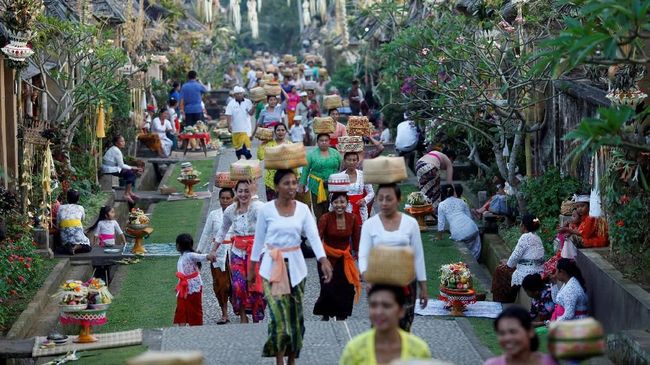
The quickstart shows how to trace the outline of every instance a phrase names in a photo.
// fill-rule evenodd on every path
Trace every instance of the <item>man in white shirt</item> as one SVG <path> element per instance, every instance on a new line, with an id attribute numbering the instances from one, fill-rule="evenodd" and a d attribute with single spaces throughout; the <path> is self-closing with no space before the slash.
<path id="1" fill-rule="evenodd" d="M 399 155 L 400 156 L 406 156 L 406 164 L 414 170 L 415 153 L 418 143 L 419 137 L 417 128 L 414 121 L 410 120 L 409 119 L 406 113 L 404 113 L 404 121 L 398 124 L 395 141 L 395 148 Z"/>
<path id="2" fill-rule="evenodd" d="M 294 118 L 294 123 L 290 130 L 291 141 L 294 143 L 304 143 L 305 135 L 305 129 L 301 124 L 302 120 L 302 116 L 297 114 Z"/>
<path id="3" fill-rule="evenodd" d="M 234 99 L 228 103 L 225 113 L 228 124 L 228 128 L 232 135 L 232 142 L 238 160 L 242 155 L 251 160 L 252 156 L 250 150 L 251 146 L 251 142 L 249 134 L 251 133 L 251 124 L 250 117 L 254 114 L 255 110 L 251 101 L 243 96 L 245 91 L 241 86 L 237 86 L 233 89 Z"/>

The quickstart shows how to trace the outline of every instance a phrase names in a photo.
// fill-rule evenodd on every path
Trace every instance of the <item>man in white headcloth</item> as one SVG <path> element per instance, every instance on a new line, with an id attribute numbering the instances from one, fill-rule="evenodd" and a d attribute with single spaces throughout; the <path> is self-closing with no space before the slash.
<path id="1" fill-rule="evenodd" d="M 232 134 L 232 142 L 238 160 L 242 155 L 247 159 L 251 159 L 252 155 L 250 151 L 251 145 L 250 135 L 252 127 L 250 117 L 254 114 L 255 110 L 251 101 L 244 97 L 245 90 L 241 86 L 236 86 L 233 90 L 234 98 L 228 104 L 226 108 L 225 114 L 228 122 L 229 130 Z"/>

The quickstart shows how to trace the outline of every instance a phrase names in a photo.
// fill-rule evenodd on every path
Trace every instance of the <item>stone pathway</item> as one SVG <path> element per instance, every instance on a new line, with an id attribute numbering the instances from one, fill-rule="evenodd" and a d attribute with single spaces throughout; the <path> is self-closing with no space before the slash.
<path id="1" fill-rule="evenodd" d="M 218 326 L 216 322 L 221 316 L 221 312 L 213 292 L 211 275 L 208 267 L 204 266 L 201 274 L 204 282 L 203 308 L 205 326 L 189 328 L 175 327 L 164 329 L 162 337 L 162 350 L 200 350 L 205 354 L 206 364 L 273 364 L 274 360 L 261 358 L 261 350 L 266 338 L 267 329 L 266 320 L 258 324 L 240 325 L 238 316 L 232 312 L 232 306 L 228 306 L 231 324 Z M 306 337 L 299 364 L 336 364 L 346 343 L 354 336 L 370 328 L 366 296 L 364 292 L 359 303 L 354 308 L 351 318 L 341 322 L 321 322 L 319 316 L 312 315 L 312 311 L 320 290 L 315 259 L 306 259 L 309 271 L 306 284 L 304 309 L 306 325 Z M 414 323 L 413 332 L 421 337 L 429 344 L 434 358 L 449 361 L 455 364 L 479 364 L 483 362 L 483 358 L 457 321 L 417 316 Z M 219 155 L 216 171 L 227 171 L 230 165 L 236 158 L 233 149 L 227 149 Z M 210 210 L 218 207 L 218 197 L 215 193 L 210 202 Z M 258 187 L 260 199 L 265 200 L 263 181 Z M 256 151 L 254 143 L 253 156 Z"/>

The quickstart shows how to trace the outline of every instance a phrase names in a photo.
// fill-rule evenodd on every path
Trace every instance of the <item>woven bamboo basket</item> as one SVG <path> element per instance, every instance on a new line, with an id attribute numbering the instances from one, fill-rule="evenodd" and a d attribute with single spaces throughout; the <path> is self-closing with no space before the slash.
<path id="1" fill-rule="evenodd" d="M 272 83 L 268 82 L 264 85 L 264 89 L 267 96 L 279 96 L 281 93 L 281 86 L 277 83 Z"/>
<path id="2" fill-rule="evenodd" d="M 256 138 L 262 141 L 269 141 L 273 139 L 273 129 L 271 128 L 257 128 L 255 135 Z"/>
<path id="3" fill-rule="evenodd" d="M 388 184 L 401 182 L 407 178 L 406 166 L 403 157 L 387 157 L 382 156 L 372 159 L 364 159 L 363 163 L 364 179 L 364 183 L 377 184 Z"/>
<path id="4" fill-rule="evenodd" d="M 340 96 L 338 95 L 326 95 L 328 96 L 324 96 L 323 103 L 324 106 L 326 110 L 336 109 L 342 106 L 342 100 Z"/>
<path id="5" fill-rule="evenodd" d="M 293 143 L 291 144 L 283 144 L 279 146 L 271 147 L 266 148 L 264 161 L 266 169 L 292 169 L 307 165 L 305 147 L 300 143 Z"/>
<path id="6" fill-rule="evenodd" d="M 236 181 L 243 180 L 253 180 L 261 177 L 261 168 L 260 161 L 255 159 L 249 160 L 242 159 L 231 164 L 230 167 L 230 175 L 231 179 Z"/>
<path id="7" fill-rule="evenodd" d="M 255 102 L 263 101 L 266 97 L 266 92 L 264 88 L 262 87 L 255 87 L 249 90 L 250 98 L 250 99 Z"/>
<path id="8" fill-rule="evenodd" d="M 560 210 L 561 215 L 569 216 L 572 215 L 575 205 L 571 199 L 570 199 L 563 201 L 561 205 L 561 212 Z"/>
<path id="9" fill-rule="evenodd" d="M 413 248 L 378 245 L 373 247 L 368 258 L 368 267 L 364 275 L 367 282 L 374 284 L 383 284 L 399 286 L 407 286 L 416 279 Z"/>
<path id="10" fill-rule="evenodd" d="M 325 78 L 327 78 L 329 76 L 328 71 L 326 68 L 319 68 L 319 76 Z"/>
<path id="11" fill-rule="evenodd" d="M 24 142 L 34 145 L 39 145 L 43 146 L 47 144 L 47 139 L 42 136 L 42 132 L 48 128 L 48 122 L 46 121 L 36 120 L 32 119 L 25 122 L 25 126 L 23 134 L 23 138 Z"/>
<path id="12" fill-rule="evenodd" d="M 327 134 L 334 133 L 336 128 L 336 124 L 332 117 L 315 117 L 313 121 L 312 126 L 314 133 L 318 134 L 327 133 Z"/>

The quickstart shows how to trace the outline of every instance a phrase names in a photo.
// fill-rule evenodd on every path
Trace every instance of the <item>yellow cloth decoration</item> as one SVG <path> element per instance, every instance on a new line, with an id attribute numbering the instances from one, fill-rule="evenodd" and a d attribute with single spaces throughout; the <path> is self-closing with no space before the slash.
<path id="1" fill-rule="evenodd" d="M 322 179 L 318 177 L 313 174 L 311 174 L 308 176 L 318 182 L 317 203 L 321 203 L 327 201 L 327 192 L 325 188 L 323 179 Z"/>
<path id="2" fill-rule="evenodd" d="M 66 220 L 62 220 L 59 225 L 60 228 L 71 228 L 82 227 L 82 221 L 79 219 L 64 219 Z"/>
<path id="3" fill-rule="evenodd" d="M 105 121 L 105 114 L 103 106 L 103 102 L 100 101 L 100 102 L 97 108 L 97 118 L 96 133 L 96 137 L 101 139 L 101 138 L 106 138 L 104 125 Z"/>

